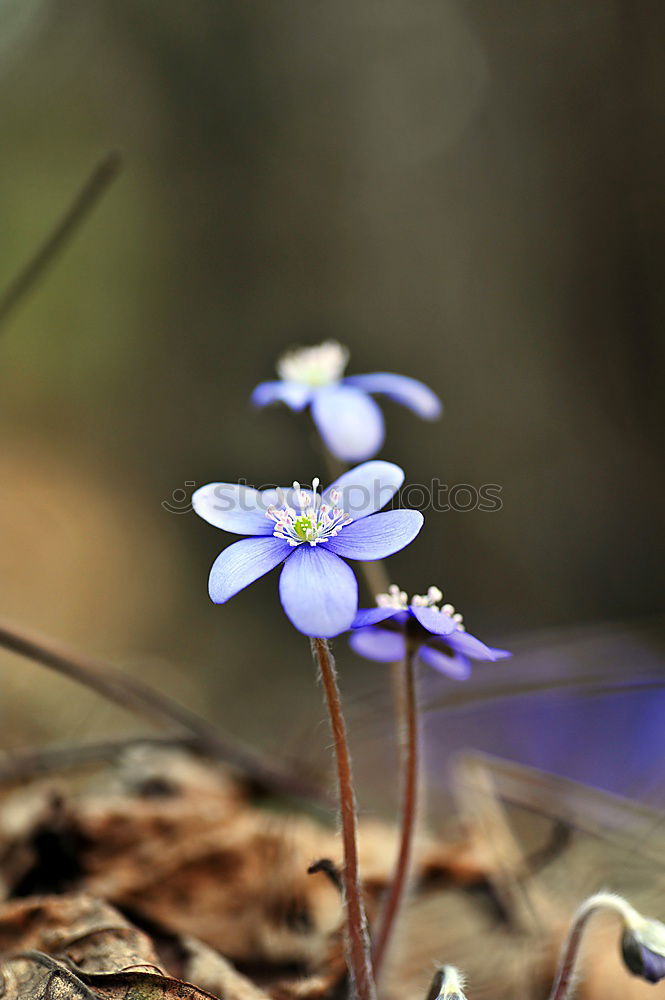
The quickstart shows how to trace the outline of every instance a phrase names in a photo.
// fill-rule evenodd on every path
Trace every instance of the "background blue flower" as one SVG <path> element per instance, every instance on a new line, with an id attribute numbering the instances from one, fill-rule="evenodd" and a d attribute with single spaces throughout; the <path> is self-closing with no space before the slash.
<path id="1" fill-rule="evenodd" d="M 426 596 L 416 595 L 408 602 L 406 593 L 393 584 L 387 594 L 377 595 L 378 608 L 359 610 L 353 622 L 350 644 L 356 652 L 366 658 L 382 662 L 396 662 L 404 659 L 407 649 L 407 634 L 417 642 L 417 658 L 426 664 L 455 679 L 462 680 L 469 676 L 471 669 L 471 660 L 486 660 L 493 661 L 510 656 L 509 652 L 487 646 L 464 629 L 461 615 L 449 604 L 438 607 L 443 595 L 437 587 L 430 587 Z"/>
<path id="2" fill-rule="evenodd" d="M 385 434 L 383 415 L 370 394 L 384 394 L 407 407 L 424 419 L 433 420 L 439 417 L 442 411 L 441 403 L 436 394 L 420 381 L 401 375 L 382 372 L 341 378 L 348 362 L 348 351 L 335 341 L 327 341 L 321 345 L 295 350 L 281 358 L 276 367 L 281 380 L 261 383 L 254 390 L 250 399 L 255 406 L 262 406 L 279 401 L 299 412 L 310 405 L 313 418 L 320 434 L 330 452 L 344 461 L 357 461 L 369 458 L 379 450 L 383 443 Z"/>
<path id="3" fill-rule="evenodd" d="M 314 480 L 312 490 L 303 490 L 297 482 L 292 488 L 257 490 L 236 484 L 211 483 L 194 492 L 192 500 L 196 513 L 221 530 L 252 536 L 230 545 L 215 560 L 209 578 L 209 594 L 214 603 L 221 604 L 278 565 L 284 563 L 279 586 L 280 600 L 287 615 L 297 629 L 308 636 L 330 638 L 349 629 L 357 612 L 358 590 L 355 575 L 344 559 L 379 560 L 403 548 L 416 537 L 423 524 L 423 514 L 414 510 L 393 510 L 377 513 L 392 497 L 404 481 L 403 470 L 392 463 L 374 460 L 349 471 L 318 495 L 318 480 Z"/>

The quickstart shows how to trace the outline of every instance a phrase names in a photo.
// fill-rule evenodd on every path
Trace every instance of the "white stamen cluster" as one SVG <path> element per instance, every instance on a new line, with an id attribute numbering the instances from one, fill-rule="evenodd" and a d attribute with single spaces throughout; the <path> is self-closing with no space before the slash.
<path id="1" fill-rule="evenodd" d="M 338 534 L 342 528 L 352 522 L 351 516 L 338 506 L 341 494 L 335 490 L 330 491 L 329 497 L 332 504 L 323 503 L 317 493 L 319 479 L 315 478 L 312 483 L 312 492 L 302 489 L 298 482 L 293 483 L 294 499 L 298 509 L 285 502 L 280 506 L 271 505 L 265 515 L 275 523 L 274 536 L 286 541 L 293 547 L 306 543 L 312 546 L 327 541 Z"/>
<path id="2" fill-rule="evenodd" d="M 281 379 L 318 387 L 338 381 L 345 369 L 349 358 L 349 351 L 336 341 L 330 340 L 316 346 L 295 349 L 282 356 L 277 363 L 277 372 Z"/>
<path id="3" fill-rule="evenodd" d="M 408 606 L 407 592 L 400 590 L 398 586 L 393 584 L 389 588 L 387 593 L 380 593 L 376 595 L 376 602 L 378 607 L 387 608 L 393 608 L 397 610 L 406 610 Z"/>
<path id="4" fill-rule="evenodd" d="M 443 593 L 437 586 L 430 586 L 426 595 L 421 595 L 415 594 L 412 598 L 411 603 L 416 606 L 429 607 L 439 610 L 437 606 L 443 599 Z M 446 608 L 453 607 L 449 605 L 446 605 Z"/>
<path id="5" fill-rule="evenodd" d="M 414 594 L 409 602 L 406 592 L 401 590 L 398 586 L 393 584 L 388 588 L 388 592 L 376 595 L 377 607 L 392 608 L 399 610 L 407 610 L 408 606 L 425 607 L 450 616 L 456 624 L 457 630 L 464 631 L 463 616 L 455 610 L 454 606 L 448 603 L 438 606 L 443 599 L 443 593 L 438 587 L 434 586 L 429 587 L 426 595 Z"/>

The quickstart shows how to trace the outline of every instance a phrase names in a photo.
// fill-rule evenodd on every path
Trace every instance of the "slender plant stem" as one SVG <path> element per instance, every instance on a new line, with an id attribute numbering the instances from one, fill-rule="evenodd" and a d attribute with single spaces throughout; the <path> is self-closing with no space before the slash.
<path id="1" fill-rule="evenodd" d="M 0 621 L 0 647 L 32 660 L 91 689 L 111 701 L 159 724 L 171 726 L 175 723 L 198 740 L 201 751 L 236 768 L 252 779 L 261 788 L 323 803 L 328 801 L 323 792 L 305 779 L 263 759 L 260 755 L 240 742 L 225 736 L 213 725 L 173 699 L 139 680 L 108 665 L 64 648 L 49 639 L 20 630 Z"/>
<path id="2" fill-rule="evenodd" d="M 383 560 L 359 561 L 358 566 L 365 583 L 365 587 L 372 605 L 378 594 L 388 592 L 390 581 Z M 396 730 L 399 734 L 403 726 L 405 707 L 403 703 L 403 684 L 401 674 L 401 664 L 390 664 L 390 681 Z M 337 479 L 348 470 L 348 467 L 332 454 L 325 445 L 315 428 L 317 438 L 329 478 L 331 482 Z"/>
<path id="3" fill-rule="evenodd" d="M 20 303 L 33 288 L 85 220 L 120 171 L 121 167 L 121 159 L 117 153 L 112 152 L 108 154 L 97 164 L 55 226 L 42 243 L 0 296 L 0 326 L 6 322 Z"/>
<path id="4" fill-rule="evenodd" d="M 573 974 L 577 960 L 580 943 L 585 926 L 591 914 L 592 910 L 588 910 L 573 923 L 566 941 L 550 996 L 550 1000 L 565 1000 L 569 993 L 572 983 Z"/>
<path id="5" fill-rule="evenodd" d="M 318 667 L 325 694 L 332 732 L 338 776 L 340 815 L 344 855 L 343 879 L 349 972 L 352 985 L 358 1000 L 376 1000 L 376 991 L 373 977 L 367 921 L 362 893 L 358 859 L 356 807 L 350 755 L 334 661 L 328 643 L 325 639 L 313 638 L 311 644 L 313 655 Z"/>
<path id="6" fill-rule="evenodd" d="M 413 658 L 409 649 L 404 664 L 390 664 L 390 681 L 397 738 L 402 750 L 404 780 L 400 847 L 393 880 L 372 954 L 375 981 L 378 981 L 383 959 L 388 947 L 407 883 L 417 809 L 417 785 L 418 751 L 417 710 L 415 699 L 415 682 Z M 383 560 L 358 562 L 370 598 L 374 600 L 378 594 L 387 592 L 390 582 Z M 318 438 L 329 478 L 333 482 L 349 469 L 329 451 L 322 439 Z"/>
<path id="7" fill-rule="evenodd" d="M 639 913 L 623 899 L 615 894 L 602 892 L 589 897 L 578 909 L 573 918 L 570 930 L 563 949 L 549 1000 L 567 1000 L 573 986 L 573 978 L 581 941 L 588 920 L 596 911 L 605 910 L 618 914 L 625 926 L 640 919 Z"/>
<path id="8" fill-rule="evenodd" d="M 387 952 L 408 884 L 418 807 L 419 731 L 416 686 L 416 645 L 407 638 L 406 643 L 407 649 L 405 658 L 401 666 L 401 679 L 403 691 L 402 702 L 403 706 L 402 725 L 397 727 L 400 737 L 402 783 L 402 804 L 399 848 L 393 877 L 373 949 L 374 976 L 378 983 L 383 962 Z"/>

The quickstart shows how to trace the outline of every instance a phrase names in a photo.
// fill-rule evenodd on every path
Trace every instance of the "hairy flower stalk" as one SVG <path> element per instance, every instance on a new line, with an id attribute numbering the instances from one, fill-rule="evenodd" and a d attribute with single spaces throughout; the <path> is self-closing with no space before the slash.
<path id="1" fill-rule="evenodd" d="M 464 990 L 465 978 L 457 967 L 450 965 L 444 965 L 438 969 L 433 978 L 427 995 L 426 1000 L 467 1000 Z"/>
<path id="2" fill-rule="evenodd" d="M 665 977 L 665 926 L 659 921 L 644 917 L 619 895 L 605 892 L 600 892 L 588 898 L 579 908 L 573 918 L 570 930 L 563 949 L 549 1000 L 566 1000 L 572 993 L 574 975 L 582 937 L 590 916 L 602 910 L 618 914 L 623 926 L 622 956 L 627 967 L 635 974 L 651 982 L 656 982 Z"/>
<path id="3" fill-rule="evenodd" d="M 347 957 L 352 993 L 359 1000 L 376 1000 L 376 990 L 373 976 L 366 914 L 363 900 L 358 860 L 356 807 L 350 755 L 334 662 L 328 643 L 324 638 L 311 638 L 311 646 L 314 658 L 318 666 L 325 694 L 333 738 L 338 777 L 341 829 L 343 842 L 344 864 L 342 873 L 346 924 L 346 937 Z"/>
<path id="4" fill-rule="evenodd" d="M 491 649 L 466 632 L 461 615 L 448 603 L 439 606 L 443 600 L 442 590 L 431 585 L 425 594 L 408 595 L 395 584 L 376 596 L 377 607 L 359 610 L 353 622 L 350 643 L 353 649 L 361 655 L 380 662 L 400 664 L 396 677 L 396 710 L 398 739 L 402 748 L 403 797 L 400 846 L 394 875 L 380 928 L 374 945 L 374 966 L 377 979 L 408 883 L 409 866 L 417 817 L 418 777 L 418 726 L 415 672 L 418 663 L 422 662 L 455 679 L 465 679 L 470 671 L 470 658 L 494 660 L 510 655 L 502 650 Z"/>
<path id="5" fill-rule="evenodd" d="M 374 975 L 378 982 L 383 961 L 387 952 L 407 888 L 411 865 L 413 842 L 416 826 L 418 805 L 419 763 L 419 731 L 416 686 L 416 656 L 418 643 L 409 639 L 407 622 L 406 653 L 398 679 L 401 683 L 403 710 L 398 719 L 398 735 L 400 739 L 402 781 L 403 785 L 399 848 L 394 873 L 373 950 Z"/>

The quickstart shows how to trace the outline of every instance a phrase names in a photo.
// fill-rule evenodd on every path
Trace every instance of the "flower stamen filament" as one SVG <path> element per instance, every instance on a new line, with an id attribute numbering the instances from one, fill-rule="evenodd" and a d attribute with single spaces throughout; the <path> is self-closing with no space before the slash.
<path id="1" fill-rule="evenodd" d="M 409 602 L 407 593 L 401 590 L 397 585 L 392 584 L 386 593 L 380 593 L 376 595 L 377 607 L 393 608 L 397 610 L 407 610 L 410 604 L 415 607 L 425 607 L 452 617 L 458 631 L 466 631 L 463 622 L 463 616 L 457 612 L 452 604 L 447 603 L 439 607 L 440 603 L 443 599 L 443 593 L 438 587 L 434 586 L 429 587 L 426 595 L 414 594 Z"/>
<path id="2" fill-rule="evenodd" d="M 311 492 L 302 488 L 296 480 L 293 484 L 293 500 L 297 507 L 289 505 L 286 501 L 280 506 L 271 505 L 265 515 L 276 524 L 272 535 L 288 542 L 293 547 L 307 542 L 311 547 L 328 541 L 354 520 L 338 504 L 340 497 L 338 491 L 330 491 L 330 499 L 333 505 L 323 502 L 317 491 L 321 481 L 317 478 L 313 478 Z"/>

